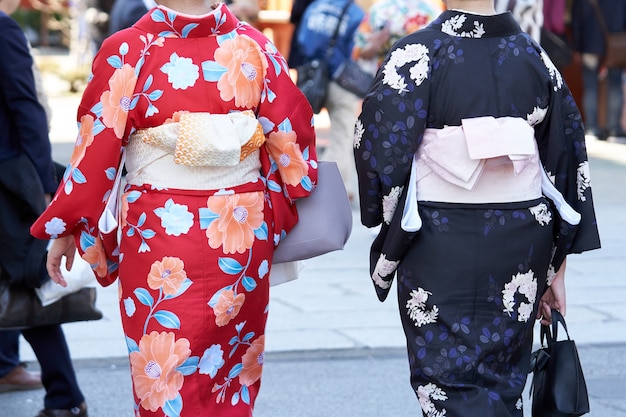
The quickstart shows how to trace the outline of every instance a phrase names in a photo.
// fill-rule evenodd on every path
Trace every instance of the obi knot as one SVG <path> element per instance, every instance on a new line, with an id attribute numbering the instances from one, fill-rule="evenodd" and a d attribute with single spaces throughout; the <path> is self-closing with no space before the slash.
<path id="1" fill-rule="evenodd" d="M 140 136 L 143 142 L 163 149 L 173 154 L 175 163 L 188 166 L 235 166 L 260 147 L 265 142 L 265 137 L 262 127 L 251 111 L 233 112 L 226 114 L 217 114 L 198 112 L 183 113 L 178 122 L 167 123 L 156 127 L 139 130 L 133 134 Z"/>

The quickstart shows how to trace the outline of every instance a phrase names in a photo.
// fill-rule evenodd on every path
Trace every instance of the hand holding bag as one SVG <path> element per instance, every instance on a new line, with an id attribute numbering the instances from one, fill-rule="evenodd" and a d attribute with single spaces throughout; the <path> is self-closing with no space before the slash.
<path id="1" fill-rule="evenodd" d="M 532 354 L 532 363 L 533 375 L 530 393 L 532 397 L 532 417 L 577 417 L 589 412 L 588 394 L 584 377 L 577 350 L 574 341 L 570 339 L 563 316 L 557 311 L 552 309 L 552 326 L 541 325 L 541 341 L 542 347 Z M 562 325 L 567 335 L 567 340 L 557 341 L 558 323 Z M 547 345 L 543 347 L 545 339 Z"/>
<path id="2" fill-rule="evenodd" d="M 25 286 L 12 285 L 5 281 L 0 281 L 0 330 L 17 329 L 81 321 L 99 320 L 103 317 L 102 312 L 96 308 L 96 289 L 92 287 L 85 287 L 75 292 L 66 295 L 51 304 L 44 306 L 33 288 Z"/>
<path id="3" fill-rule="evenodd" d="M 63 276 L 68 285 L 64 287 L 50 279 L 45 282 L 39 287 L 34 289 L 41 302 L 42 306 L 47 306 L 59 300 L 63 297 L 67 295 L 78 291 L 85 287 L 92 287 L 96 285 L 95 273 L 88 262 L 81 258 L 77 250 L 71 270 L 67 270 L 65 266 L 67 257 L 63 256 L 60 268 Z"/>

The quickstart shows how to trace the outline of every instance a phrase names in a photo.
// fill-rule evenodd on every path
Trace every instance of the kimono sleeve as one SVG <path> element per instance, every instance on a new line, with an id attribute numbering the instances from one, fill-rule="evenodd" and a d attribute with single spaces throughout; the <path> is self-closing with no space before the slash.
<path id="1" fill-rule="evenodd" d="M 47 239 L 73 234 L 79 251 L 99 274 L 98 268 L 107 268 L 101 243 L 97 238 L 98 230 L 97 223 L 111 189 L 119 165 L 123 140 L 127 134 L 126 120 L 131 106 L 137 76 L 134 67 L 126 62 L 134 62 L 131 57 L 123 55 L 129 52 L 124 48 L 112 50 L 105 43 L 94 60 L 91 79 L 83 94 L 77 114 L 78 133 L 73 153 L 67 166 L 61 183 L 51 204 L 31 228 L 31 233 L 38 238 Z"/>
<path id="2" fill-rule="evenodd" d="M 584 128 L 581 115 L 568 88 L 557 73 L 557 77 L 552 77 L 551 89 L 552 93 L 550 98 L 548 111 L 545 118 L 536 128 L 536 135 L 541 159 L 548 175 L 565 199 L 581 216 L 580 223 L 568 249 L 566 253 L 578 253 L 599 248 L 600 243 L 595 214 L 590 177 L 590 170 L 585 141 Z"/>
<path id="3" fill-rule="evenodd" d="M 382 223 L 389 224 L 409 176 L 412 160 L 426 127 L 431 83 L 429 79 L 431 70 L 427 63 L 429 59 L 427 49 L 421 44 L 399 44 L 392 51 L 378 72 L 374 82 L 363 103 L 362 110 L 355 124 L 354 149 L 355 162 L 358 178 L 362 225 L 373 227 Z M 420 72 L 420 77 L 414 77 L 415 72 Z"/>
<path id="4" fill-rule="evenodd" d="M 265 177 L 269 180 L 268 187 L 270 191 L 284 192 L 290 200 L 307 197 L 314 188 L 317 181 L 317 164 L 316 141 L 313 112 L 306 98 L 291 79 L 287 65 L 282 56 L 277 55 L 270 59 L 270 66 L 267 82 L 268 86 L 266 96 L 260 105 L 258 111 L 258 119 L 263 127 L 266 138 L 265 149 L 269 157 L 270 165 L 263 168 Z"/>

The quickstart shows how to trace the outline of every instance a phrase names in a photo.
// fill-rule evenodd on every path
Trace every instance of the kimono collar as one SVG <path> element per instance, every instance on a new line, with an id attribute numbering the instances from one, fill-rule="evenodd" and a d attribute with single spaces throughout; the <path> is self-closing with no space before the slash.
<path id="1" fill-rule="evenodd" d="M 161 6 L 155 8 L 141 18 L 134 26 L 149 33 L 153 33 L 163 37 L 174 38 L 197 38 L 211 36 L 223 35 L 235 30 L 238 26 L 243 25 L 227 7 L 222 2 L 212 11 L 203 15 L 194 15 L 182 14 L 168 8 Z"/>
<path id="2" fill-rule="evenodd" d="M 435 19 L 428 27 L 435 29 L 453 36 L 473 38 L 497 37 L 508 36 L 518 34 L 522 31 L 518 23 L 510 12 L 493 15 L 480 15 L 458 10 L 446 10 Z"/>

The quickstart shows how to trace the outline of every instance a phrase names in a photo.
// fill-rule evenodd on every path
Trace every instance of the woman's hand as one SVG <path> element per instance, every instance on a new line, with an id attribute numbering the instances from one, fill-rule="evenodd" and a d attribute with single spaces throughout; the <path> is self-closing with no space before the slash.
<path id="1" fill-rule="evenodd" d="M 64 278 L 60 269 L 63 255 L 66 257 L 66 269 L 69 271 L 72 267 L 76 250 L 74 238 L 71 234 L 67 236 L 61 237 L 53 240 L 47 256 L 47 261 L 46 265 L 48 274 L 53 281 L 61 286 L 66 287 L 67 283 Z"/>
<path id="2" fill-rule="evenodd" d="M 566 267 L 566 263 L 565 260 L 557 272 L 555 277 L 548 289 L 541 298 L 537 315 L 537 319 L 541 319 L 541 324 L 546 325 L 551 324 L 551 309 L 555 309 L 565 316 L 566 312 L 566 292 L 565 288 L 564 277 Z"/>

